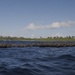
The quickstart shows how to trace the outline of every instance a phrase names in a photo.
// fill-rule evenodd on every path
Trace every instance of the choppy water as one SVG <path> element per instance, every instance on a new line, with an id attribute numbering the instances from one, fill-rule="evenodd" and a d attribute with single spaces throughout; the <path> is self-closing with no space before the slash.
<path id="1" fill-rule="evenodd" d="M 27 47 L 23 48 L 0 48 L 0 75 L 75 75 L 75 47 L 62 47 L 58 48 L 48 47 Z"/>

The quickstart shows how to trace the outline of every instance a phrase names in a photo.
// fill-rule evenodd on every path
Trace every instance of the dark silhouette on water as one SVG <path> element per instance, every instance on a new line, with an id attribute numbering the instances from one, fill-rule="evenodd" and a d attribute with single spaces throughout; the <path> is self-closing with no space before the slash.
<path id="1" fill-rule="evenodd" d="M 75 43 L 33 43 L 29 44 L 0 44 L 0 48 L 4 48 L 15 47 L 71 47 L 75 46 Z"/>

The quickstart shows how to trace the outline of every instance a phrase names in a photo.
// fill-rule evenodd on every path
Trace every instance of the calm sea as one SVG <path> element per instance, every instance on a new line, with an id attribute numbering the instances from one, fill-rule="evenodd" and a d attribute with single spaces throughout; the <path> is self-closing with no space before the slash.
<path id="1" fill-rule="evenodd" d="M 62 47 L 58 48 L 54 47 L 29 47 L 19 48 L 14 47 L 10 48 L 0 48 L 0 75 L 75 75 L 75 47 Z M 0 42 L 3 43 L 18 43 L 16 44 L 25 43 L 31 43 L 33 42 L 25 41 L 3 41 L 5 42 L 1 41 Z"/>

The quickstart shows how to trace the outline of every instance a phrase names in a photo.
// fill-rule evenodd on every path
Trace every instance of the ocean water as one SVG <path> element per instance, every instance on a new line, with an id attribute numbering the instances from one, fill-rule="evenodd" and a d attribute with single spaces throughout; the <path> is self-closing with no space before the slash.
<path id="1" fill-rule="evenodd" d="M 75 47 L 62 47 L 58 48 L 54 47 L 29 47 L 19 48 L 14 47 L 10 48 L 0 48 L 0 75 L 75 75 Z M 11 42 L 10 40 L 10 43 L 21 43 L 21 41 L 20 42 L 14 41 L 16 42 Z M 2 43 L 8 43 L 6 42 L 8 41 L 4 42 Z M 26 42 L 24 43 L 29 43 L 30 42 Z M 25 42 L 22 42 L 23 43 Z"/>

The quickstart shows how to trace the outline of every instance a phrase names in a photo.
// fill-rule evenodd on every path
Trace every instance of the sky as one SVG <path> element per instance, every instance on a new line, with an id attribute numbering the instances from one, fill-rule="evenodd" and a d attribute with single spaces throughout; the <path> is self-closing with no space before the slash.
<path id="1" fill-rule="evenodd" d="M 7 36 L 26 37 L 31 38 L 44 37 L 61 36 L 75 36 L 75 0 L 0 0 L 0 36 Z"/>

